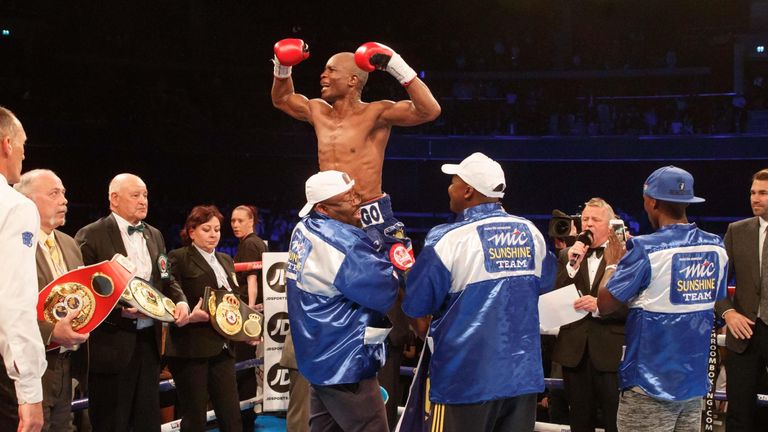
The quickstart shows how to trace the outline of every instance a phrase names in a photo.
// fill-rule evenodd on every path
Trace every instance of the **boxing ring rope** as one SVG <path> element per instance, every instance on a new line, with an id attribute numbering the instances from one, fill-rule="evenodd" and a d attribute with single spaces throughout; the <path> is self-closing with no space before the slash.
<path id="1" fill-rule="evenodd" d="M 535 431 L 540 432 L 563 432 L 571 430 L 568 425 L 560 425 L 540 422 L 536 422 Z M 262 364 L 262 359 L 251 359 L 236 364 L 234 368 L 238 371 L 254 367 Z M 545 387 L 552 389 L 563 389 L 563 380 L 554 378 L 545 378 Z M 88 408 L 88 398 L 76 400 L 72 402 L 72 412 Z M 168 432 L 179 430 L 180 424 L 180 419 L 177 419 L 162 426 L 162 432 Z M 254 405 L 262 401 L 254 398 L 239 402 L 241 411 L 252 409 Z M 175 389 L 174 381 L 171 379 L 160 382 L 160 391 L 169 391 Z M 400 375 L 407 376 L 413 376 L 416 368 L 408 367 L 400 367 Z M 768 395 L 757 394 L 757 404 L 761 406 L 768 406 Z M 727 400 L 725 392 L 715 392 L 715 400 L 722 401 Z M 212 421 L 216 419 L 215 414 L 212 410 L 207 412 L 207 421 Z"/>
<path id="2" fill-rule="evenodd" d="M 563 425 L 548 423 L 538 422 L 537 420 L 534 427 L 534 432 L 570 432 L 571 430 L 569 425 Z M 595 428 L 595 432 L 604 432 L 604 429 L 600 428 Z"/>
<path id="3" fill-rule="evenodd" d="M 263 363 L 263 359 L 250 359 L 242 362 L 236 363 L 235 370 L 238 371 L 255 367 Z M 161 428 L 162 432 L 170 432 L 180 430 L 180 425 L 181 419 L 176 419 L 168 423 L 163 424 Z M 263 401 L 254 397 L 240 402 L 240 410 L 244 411 L 248 409 L 252 409 L 255 405 Z M 73 412 L 88 408 L 88 398 L 73 400 L 71 408 Z M 172 378 L 160 382 L 159 392 L 171 391 L 175 389 L 175 384 Z M 207 412 L 207 423 L 216 419 L 215 413 L 212 409 Z"/>
<path id="4" fill-rule="evenodd" d="M 570 426 L 547 423 L 536 421 L 534 432 L 565 432 L 570 431 Z M 251 262 L 234 263 L 235 272 L 240 272 L 256 270 L 261 270 L 263 266 L 261 260 Z M 242 362 L 236 363 L 235 367 L 236 371 L 252 368 L 263 364 L 263 359 L 250 359 Z M 546 388 L 553 389 L 564 389 L 562 378 L 544 378 Z M 263 400 L 254 397 L 240 402 L 241 411 L 251 409 Z M 72 412 L 87 409 L 88 405 L 88 397 L 72 401 Z M 180 430 L 180 418 L 162 425 L 162 432 L 171 432 Z M 160 381 L 159 391 L 163 392 L 176 389 L 173 379 Z M 756 400 L 757 406 L 768 406 L 768 394 L 758 394 Z M 413 376 L 416 368 L 410 367 L 400 367 L 400 376 Z M 713 399 L 719 401 L 727 401 L 726 392 L 716 391 L 713 395 Z M 557 336 L 559 333 L 559 329 L 542 330 L 539 334 Z M 717 346 L 725 346 L 725 335 L 719 333 L 717 340 Z M 210 409 L 207 413 L 207 421 L 210 422 L 216 419 L 214 411 Z M 733 296 L 736 287 L 728 286 L 728 295 Z M 398 407 L 398 415 L 405 408 Z M 596 429 L 597 432 L 603 432 L 603 429 Z"/>
<path id="5" fill-rule="evenodd" d="M 235 272 L 241 272 L 262 269 L 262 261 L 249 262 L 235 263 Z M 255 367 L 263 364 L 263 359 L 250 359 L 242 362 L 236 363 L 235 370 L 238 371 Z M 88 398 L 80 398 L 82 399 L 73 400 L 71 404 L 71 409 L 73 412 L 83 410 L 88 408 Z M 162 432 L 170 432 L 180 430 L 180 419 L 176 419 L 171 422 L 163 424 L 161 428 Z M 257 404 L 263 401 L 254 397 L 240 402 L 240 410 L 242 411 L 253 408 Z M 176 389 L 173 379 L 160 381 L 159 388 L 160 393 Z M 207 423 L 216 419 L 215 412 L 211 410 L 207 412 Z"/>
<path id="6" fill-rule="evenodd" d="M 250 359 L 235 364 L 235 370 L 238 371 L 254 367 L 263 364 L 263 359 Z M 71 406 L 73 411 L 83 410 L 88 408 L 88 398 L 83 398 L 81 399 L 73 400 Z M 159 387 L 160 392 L 170 391 L 175 389 L 175 384 L 173 379 L 161 381 Z"/>
<path id="7" fill-rule="evenodd" d="M 263 266 L 262 261 L 255 261 L 251 262 L 243 262 L 235 263 L 234 266 L 235 272 L 240 272 L 256 270 L 261 270 Z"/>

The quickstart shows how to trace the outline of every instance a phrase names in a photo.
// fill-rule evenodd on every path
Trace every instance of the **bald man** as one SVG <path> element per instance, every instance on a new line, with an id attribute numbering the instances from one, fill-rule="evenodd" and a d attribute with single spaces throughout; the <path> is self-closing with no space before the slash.
<path id="1" fill-rule="evenodd" d="M 355 54 L 348 52 L 337 53 L 328 60 L 320 77 L 320 98 L 310 99 L 295 92 L 290 68 L 307 56 L 295 56 L 307 46 L 299 39 L 285 39 L 276 44 L 273 86 L 271 94 L 273 105 L 293 118 L 310 123 L 314 127 L 317 139 L 319 171 L 336 170 L 345 172 L 356 181 L 355 190 L 361 199 L 361 225 L 377 247 L 391 249 L 390 256 L 404 256 L 400 248 L 411 249 L 410 240 L 406 235 L 404 225 L 393 216 L 390 196 L 382 191 L 382 172 L 386 147 L 393 126 L 416 126 L 436 119 L 441 114 L 441 107 L 425 84 L 398 54 L 383 45 L 371 42 L 360 47 Z M 400 353 L 409 335 L 407 320 L 397 302 L 388 315 L 395 326 L 389 337 L 391 345 L 386 365 L 379 375 L 382 386 L 395 398 L 398 392 Z M 368 72 L 376 69 L 385 70 L 401 83 L 411 100 L 362 102 L 361 95 L 368 78 Z M 387 407 L 390 424 L 396 419 L 396 404 L 391 404 Z M 395 268 L 401 271 L 408 269 L 395 259 Z"/>
<path id="2" fill-rule="evenodd" d="M 105 321 L 91 333 L 89 373 L 89 417 L 95 431 L 160 431 L 159 399 L 160 347 L 160 325 L 133 309 L 118 305 Z M 77 232 L 75 238 L 79 244 L 86 266 L 107 260 L 117 253 L 127 256 L 137 267 L 137 276 L 149 281 L 177 304 L 175 315 L 177 325 L 182 326 L 188 322 L 189 307 L 182 290 L 170 284 L 164 240 L 160 231 L 144 222 L 148 209 L 148 190 L 143 180 L 136 175 L 126 173 L 117 175 L 110 183 L 108 196 L 111 214 L 88 225 Z"/>
<path id="3" fill-rule="evenodd" d="M 320 170 L 337 170 L 345 172 L 356 180 L 356 191 L 364 202 L 382 197 L 382 169 L 386 146 L 393 126 L 414 126 L 434 120 L 441 113 L 441 108 L 424 82 L 414 75 L 404 86 L 412 100 L 363 102 L 360 96 L 368 78 L 368 73 L 356 66 L 354 53 L 343 52 L 334 55 L 328 60 L 320 77 L 320 98 L 309 99 L 305 96 L 295 92 L 290 70 L 286 73 L 276 69 L 271 94 L 273 105 L 293 118 L 310 123 L 315 129 L 318 145 L 318 155 Z"/>

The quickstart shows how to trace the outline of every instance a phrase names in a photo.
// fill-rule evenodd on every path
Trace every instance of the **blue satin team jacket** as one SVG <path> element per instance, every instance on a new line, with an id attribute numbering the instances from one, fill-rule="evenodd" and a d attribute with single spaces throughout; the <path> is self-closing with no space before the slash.
<path id="1" fill-rule="evenodd" d="M 395 302 L 398 283 L 392 265 L 384 253 L 377 251 L 363 230 L 317 213 L 313 212 L 298 223 L 292 234 L 286 275 L 289 318 L 298 369 L 314 385 L 325 385 L 353 383 L 374 376 L 385 360 L 385 339 L 391 326 L 385 314 Z"/>
<path id="2" fill-rule="evenodd" d="M 448 404 L 475 403 L 544 391 L 539 329 L 538 295 L 551 289 L 556 272 L 556 258 L 547 250 L 544 237 L 530 221 L 506 213 L 498 202 L 472 207 L 459 214 L 456 222 L 435 227 L 427 235 L 425 245 L 408 277 L 403 309 L 410 317 L 433 316 L 429 331 L 433 352 L 429 367 L 430 385 L 429 399 L 433 402 Z"/>

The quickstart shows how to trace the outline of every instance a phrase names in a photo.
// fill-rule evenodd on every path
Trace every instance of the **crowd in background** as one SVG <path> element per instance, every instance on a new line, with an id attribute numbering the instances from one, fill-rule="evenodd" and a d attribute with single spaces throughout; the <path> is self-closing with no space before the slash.
<path id="1" fill-rule="evenodd" d="M 62 7 L 55 13 L 35 5 L 8 5 L 6 13 L 21 16 L 19 25 L 0 41 L 0 54 L 12 59 L 12 68 L 0 72 L 0 96 L 29 117 L 45 119 L 53 129 L 73 125 L 125 127 L 139 124 L 171 140 L 206 139 L 245 131 L 296 132 L 295 124 L 268 107 L 271 47 L 276 35 L 303 38 L 310 46 L 311 58 L 294 72 L 303 84 L 298 90 L 312 97 L 319 94 L 318 78 L 325 58 L 336 51 L 351 51 L 362 42 L 375 39 L 387 42 L 420 70 L 445 109 L 440 121 L 407 133 L 509 135 L 711 134 L 744 132 L 746 109 L 760 109 L 766 100 L 761 70 L 750 71 L 744 96 L 699 97 L 703 94 L 727 94 L 733 91 L 733 48 L 737 34 L 743 33 L 747 14 L 743 5 L 663 4 L 670 12 L 663 17 L 646 12 L 655 6 L 634 2 L 618 4 L 585 0 L 569 5 L 554 0 L 538 3 L 528 2 L 480 1 L 474 9 L 448 4 L 438 12 L 426 5 L 409 5 L 411 19 L 393 22 L 384 15 L 367 16 L 365 27 L 349 18 L 360 12 L 353 7 L 338 14 L 320 14 L 319 7 L 311 4 L 290 12 L 280 5 L 166 5 L 157 7 L 150 16 L 128 4 L 85 10 Z M 373 78 L 363 99 L 401 98 L 405 95 L 395 81 Z M 694 16 L 698 19 L 683 23 L 674 16 Z M 280 16 L 276 22 L 257 18 L 262 16 Z M 70 25 L 75 16 L 81 23 L 76 30 Z M 430 28 L 415 38 L 411 36 L 420 28 Z M 644 71 L 656 71 L 654 75 L 632 74 Z M 263 8 L 262 14 L 254 14 L 252 8 Z"/>

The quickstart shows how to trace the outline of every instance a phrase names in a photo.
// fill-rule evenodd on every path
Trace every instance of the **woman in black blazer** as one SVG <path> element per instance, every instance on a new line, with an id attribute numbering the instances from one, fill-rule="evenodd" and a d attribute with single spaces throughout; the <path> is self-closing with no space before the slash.
<path id="1" fill-rule="evenodd" d="M 205 432 L 207 404 L 209 398 L 214 408 L 220 431 L 225 432 L 242 431 L 235 373 L 235 358 L 230 342 L 214 330 L 201 304 L 205 288 L 233 290 L 237 288 L 232 257 L 215 251 L 220 239 L 220 232 L 223 216 L 215 206 L 196 206 L 191 211 L 181 232 L 182 241 L 188 246 L 171 251 L 169 255 L 172 284 L 178 284 L 190 302 L 197 304 L 190 315 L 190 324 L 180 328 L 171 325 L 168 336 L 165 351 L 169 368 L 175 381 L 178 401 L 177 414 L 181 419 L 181 432 Z"/>

